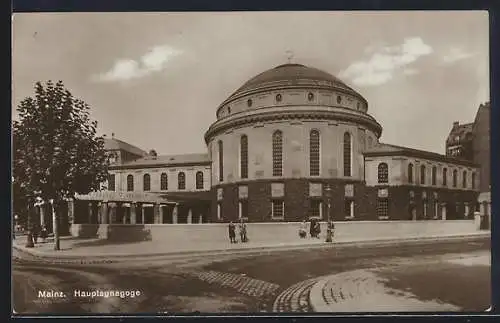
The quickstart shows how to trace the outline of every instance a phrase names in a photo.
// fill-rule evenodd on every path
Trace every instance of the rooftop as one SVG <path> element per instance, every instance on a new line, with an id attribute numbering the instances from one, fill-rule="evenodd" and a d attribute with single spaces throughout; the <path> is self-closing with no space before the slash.
<path id="1" fill-rule="evenodd" d="M 421 150 L 400 146 L 381 143 L 365 151 L 364 155 L 368 157 L 371 156 L 390 156 L 399 155 L 408 156 L 426 159 L 433 160 L 441 162 L 453 163 L 473 167 L 478 167 L 478 165 L 466 160 L 455 158 L 440 154 L 432 152 Z"/>

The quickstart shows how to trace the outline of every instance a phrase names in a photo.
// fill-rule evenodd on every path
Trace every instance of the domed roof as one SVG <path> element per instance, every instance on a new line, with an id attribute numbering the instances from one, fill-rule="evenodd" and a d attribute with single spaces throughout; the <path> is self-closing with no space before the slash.
<path id="1" fill-rule="evenodd" d="M 316 68 L 309 67 L 299 64 L 284 64 L 268 70 L 252 78 L 235 91 L 225 102 L 229 101 L 238 96 L 246 92 L 254 90 L 272 87 L 272 88 L 284 86 L 304 85 L 305 86 L 327 86 L 342 89 L 358 96 L 362 96 L 335 76 Z"/>

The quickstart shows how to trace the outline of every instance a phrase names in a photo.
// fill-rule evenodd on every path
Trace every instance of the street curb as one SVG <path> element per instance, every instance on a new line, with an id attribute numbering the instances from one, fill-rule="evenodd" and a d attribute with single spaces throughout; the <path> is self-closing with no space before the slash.
<path id="1" fill-rule="evenodd" d="M 54 255 L 48 254 L 20 246 L 12 246 L 17 250 L 27 253 L 36 258 L 43 260 L 52 260 L 58 262 L 64 262 L 68 261 L 72 263 L 88 262 L 101 263 L 108 263 L 122 260 L 148 258 L 163 258 L 172 259 L 198 256 L 198 257 L 219 255 L 222 256 L 226 255 L 251 254 L 257 253 L 315 249 L 340 248 L 338 249 L 364 247 L 368 246 L 373 247 L 379 247 L 388 246 L 396 244 L 423 244 L 431 242 L 463 241 L 489 238 L 492 236 L 489 234 L 482 234 L 464 235 L 398 239 L 385 239 L 362 241 L 329 243 L 280 246 L 266 246 L 236 249 L 221 249 L 201 251 L 189 251 L 141 254 L 107 255 Z"/>
<path id="2" fill-rule="evenodd" d="M 325 301 L 323 295 L 324 290 L 325 286 L 331 278 L 331 277 L 336 275 L 329 275 L 324 277 L 314 284 L 310 291 L 309 296 L 309 304 L 314 312 L 331 312 L 328 305 Z"/>

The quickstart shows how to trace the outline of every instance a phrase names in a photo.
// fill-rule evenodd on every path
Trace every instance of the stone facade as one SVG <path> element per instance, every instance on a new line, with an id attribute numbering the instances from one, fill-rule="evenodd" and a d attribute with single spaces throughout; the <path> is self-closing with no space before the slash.
<path id="1" fill-rule="evenodd" d="M 218 216 L 216 207 L 212 209 L 211 217 L 213 222 L 237 221 L 240 214 L 239 208 L 238 187 L 243 186 L 248 187 L 248 214 L 244 216 L 251 222 L 267 222 L 271 221 L 288 222 L 301 221 L 311 216 L 311 200 L 321 200 L 322 214 L 321 220 L 327 221 L 328 216 L 328 201 L 330 201 L 330 218 L 336 221 L 355 220 L 381 220 L 377 213 L 377 202 L 380 190 L 385 190 L 388 202 L 388 212 L 386 220 L 461 219 L 472 219 L 475 205 L 479 192 L 469 190 L 454 190 L 437 187 L 432 188 L 406 185 L 396 186 L 379 186 L 369 187 L 362 182 L 349 180 L 321 179 L 314 180 L 306 179 L 286 179 L 278 181 L 261 180 L 249 181 L 244 184 L 227 184 L 216 186 L 212 195 L 212 205 L 220 204 L 223 210 L 221 219 Z M 271 218 L 272 207 L 271 203 L 272 199 L 271 188 L 273 183 L 284 183 L 284 193 L 283 199 L 284 205 L 284 219 Z M 321 184 L 322 190 L 320 197 L 310 195 L 310 183 Z M 216 191 L 223 189 L 223 198 L 218 200 Z M 352 214 L 348 206 L 349 201 L 354 203 Z M 330 195 L 325 189 L 328 185 L 331 190 Z M 349 186 L 353 192 L 352 197 L 349 193 Z M 414 206 L 415 212 L 411 213 Z"/>

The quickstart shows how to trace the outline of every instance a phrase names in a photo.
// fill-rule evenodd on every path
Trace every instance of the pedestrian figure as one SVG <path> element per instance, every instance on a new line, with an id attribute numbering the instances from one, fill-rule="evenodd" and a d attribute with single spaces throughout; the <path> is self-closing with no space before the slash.
<path id="1" fill-rule="evenodd" d="M 310 220 L 310 224 L 309 231 L 311 238 L 314 238 L 315 236 L 315 219 L 311 218 Z"/>
<path id="2" fill-rule="evenodd" d="M 241 242 L 244 243 L 248 241 L 247 236 L 247 229 L 246 224 L 245 224 L 243 219 L 241 219 L 240 222 L 239 226 L 239 230 L 240 234 Z"/>
<path id="3" fill-rule="evenodd" d="M 33 234 L 33 238 L 34 244 L 37 244 L 38 242 L 39 233 L 39 229 L 37 225 L 35 225 L 37 224 L 33 225 L 33 230 L 32 228 L 33 233 L 31 234 Z"/>
<path id="4" fill-rule="evenodd" d="M 307 230 L 306 232 L 307 227 L 307 223 L 305 219 L 304 219 L 300 226 L 299 231 L 299 237 L 302 238 L 306 238 L 307 234 Z"/>
<path id="5" fill-rule="evenodd" d="M 228 226 L 230 242 L 232 243 L 236 243 L 236 235 L 235 230 L 236 230 L 235 226 L 231 221 Z"/>
<path id="6" fill-rule="evenodd" d="M 319 222 L 319 221 L 316 220 L 315 223 L 315 237 L 319 239 L 320 237 L 321 230 L 321 226 Z"/>
<path id="7" fill-rule="evenodd" d="M 48 236 L 48 232 L 46 227 L 44 224 L 40 233 L 40 236 L 42 240 L 42 243 L 46 243 L 46 240 Z"/>

